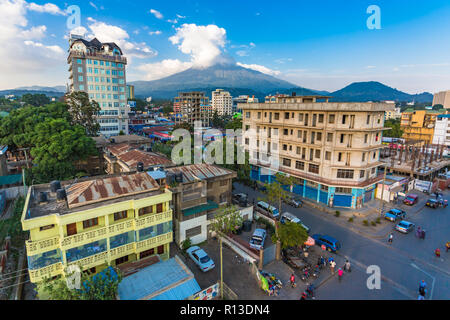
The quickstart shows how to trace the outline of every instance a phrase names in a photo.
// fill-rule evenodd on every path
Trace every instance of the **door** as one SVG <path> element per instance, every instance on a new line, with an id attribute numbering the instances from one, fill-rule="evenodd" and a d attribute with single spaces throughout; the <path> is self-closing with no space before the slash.
<path id="1" fill-rule="evenodd" d="M 73 224 L 67 224 L 67 236 L 71 236 L 72 235 L 77 234 L 77 232 L 76 223 L 71 223 Z"/>
<path id="2" fill-rule="evenodd" d="M 162 213 L 163 211 L 163 205 L 164 204 L 160 203 L 158 204 L 157 205 L 157 213 Z"/>

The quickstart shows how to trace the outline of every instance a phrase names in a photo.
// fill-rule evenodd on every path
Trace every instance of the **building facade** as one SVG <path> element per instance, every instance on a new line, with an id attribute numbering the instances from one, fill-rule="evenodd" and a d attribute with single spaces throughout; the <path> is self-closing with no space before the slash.
<path id="1" fill-rule="evenodd" d="M 426 144 L 431 144 L 433 139 L 436 119 L 437 115 L 441 114 L 441 111 L 427 110 L 419 110 L 407 109 L 402 113 L 400 126 L 403 131 L 402 139 L 403 138 L 408 141 L 421 141 Z"/>
<path id="2" fill-rule="evenodd" d="M 116 266 L 157 255 L 162 259 L 169 259 L 169 244 L 172 240 L 172 211 L 169 204 L 172 199 L 172 193 L 160 185 L 146 173 L 134 173 L 71 181 L 33 186 L 29 188 L 21 221 L 23 230 L 29 232 L 29 239 L 26 243 L 30 282 L 35 283 L 59 275 L 65 276 L 66 268 L 72 265 L 79 266 L 82 270 L 94 274 L 100 272 L 109 265 Z"/>
<path id="3" fill-rule="evenodd" d="M 90 41 L 85 40 L 81 37 L 72 35 L 69 41 L 69 55 L 67 59 L 69 66 L 69 92 L 80 91 L 86 92 L 89 96 L 90 100 L 94 100 L 99 103 L 101 110 L 98 115 L 97 120 L 100 125 L 100 133 L 106 136 L 113 136 L 118 135 L 121 131 L 128 135 L 128 117 L 129 109 L 127 104 L 126 67 L 127 61 L 120 48 L 114 43 L 102 43 L 95 38 Z"/>
<path id="4" fill-rule="evenodd" d="M 128 85 L 126 86 L 127 92 L 127 99 L 130 100 L 134 100 L 135 98 L 135 89 L 134 85 Z"/>
<path id="5" fill-rule="evenodd" d="M 402 115 L 401 110 L 401 108 L 397 107 L 393 110 L 394 111 L 390 110 L 386 111 L 385 114 L 385 120 L 396 119 L 400 119 Z"/>
<path id="6" fill-rule="evenodd" d="M 209 102 L 209 98 L 202 92 L 181 92 L 178 97 L 174 97 L 174 111 L 176 116 L 175 121 L 177 124 L 183 122 L 193 125 L 195 121 L 201 121 L 203 127 L 209 127 L 212 114 L 212 107 Z"/>
<path id="7" fill-rule="evenodd" d="M 378 175 L 377 169 L 381 164 L 379 159 L 382 139 L 385 111 L 389 109 L 389 105 L 378 103 L 339 103 L 317 102 L 317 100 L 327 100 L 327 97 L 283 96 L 264 104 L 260 103 L 242 105 L 244 113 L 243 118 L 244 146 L 249 152 L 252 166 L 251 179 L 264 183 L 273 181 L 277 172 L 285 173 L 294 177 L 296 182 L 291 188 L 291 192 L 332 207 L 344 207 L 357 208 L 374 198 L 375 185 L 383 178 Z M 274 157 L 276 165 L 268 165 L 263 154 Z"/>
<path id="8" fill-rule="evenodd" d="M 434 144 L 450 146 L 450 114 L 445 114 L 447 115 L 439 115 L 436 117 L 435 126 L 432 143 Z"/>
<path id="9" fill-rule="evenodd" d="M 446 90 L 448 91 L 442 91 L 435 94 L 434 93 L 432 105 L 434 105 L 432 106 L 439 104 L 443 106 L 443 108 L 448 109 L 450 109 L 450 90 Z"/>
<path id="10" fill-rule="evenodd" d="M 225 91 L 222 89 L 216 89 L 216 90 L 212 92 L 212 109 L 213 113 L 217 112 L 219 116 L 232 115 L 233 100 L 229 92 Z"/>

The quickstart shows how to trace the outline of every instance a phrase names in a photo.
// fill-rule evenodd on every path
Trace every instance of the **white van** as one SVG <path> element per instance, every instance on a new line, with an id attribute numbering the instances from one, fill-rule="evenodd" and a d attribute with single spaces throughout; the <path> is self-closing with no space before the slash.
<path id="1" fill-rule="evenodd" d="M 279 216 L 279 210 L 274 207 L 270 205 L 265 202 L 261 201 L 259 201 L 256 205 L 256 210 L 267 215 L 270 215 L 276 218 L 277 217 Z"/>
<path id="2" fill-rule="evenodd" d="M 286 221 L 289 222 L 300 224 L 309 234 L 310 229 L 308 226 L 304 225 L 300 219 L 289 212 L 284 212 L 281 216 L 280 221 L 283 225 Z"/>

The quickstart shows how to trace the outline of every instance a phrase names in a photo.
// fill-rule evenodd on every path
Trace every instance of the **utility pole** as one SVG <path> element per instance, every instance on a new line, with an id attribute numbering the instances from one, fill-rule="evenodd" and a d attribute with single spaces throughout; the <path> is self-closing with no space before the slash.
<path id="1" fill-rule="evenodd" d="M 383 205 L 383 201 L 385 185 L 386 175 L 387 171 L 386 162 L 384 165 L 384 170 L 383 181 L 381 195 L 379 209 L 380 216 L 382 215 Z"/>

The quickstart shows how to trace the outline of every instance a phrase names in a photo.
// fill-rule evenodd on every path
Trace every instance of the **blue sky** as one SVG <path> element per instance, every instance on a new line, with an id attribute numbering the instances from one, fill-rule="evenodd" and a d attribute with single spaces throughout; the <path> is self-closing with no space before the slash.
<path id="1" fill-rule="evenodd" d="M 96 36 L 101 41 L 116 41 L 129 57 L 128 81 L 157 79 L 191 67 L 204 67 L 225 59 L 278 77 L 308 88 L 323 90 L 336 90 L 356 81 L 376 80 L 409 93 L 450 89 L 450 2 L 443 0 L 415 1 L 334 0 L 226 1 L 198 0 L 144 1 L 95 0 L 76 2 L 81 10 L 81 26 L 74 30 L 90 38 Z M 69 16 L 65 11 L 70 4 L 64 1 L 49 1 L 0 0 L 0 40 L 7 44 L 0 49 L 0 90 L 27 85 L 64 85 L 67 81 L 67 36 L 70 31 L 65 24 Z M 381 13 L 381 29 L 369 30 L 366 23 L 370 15 L 366 11 L 370 5 L 378 5 Z"/>

